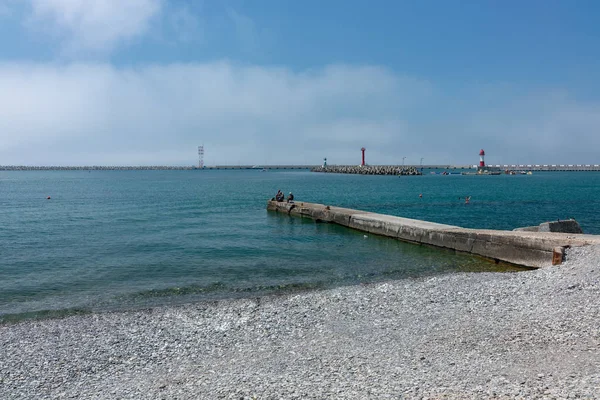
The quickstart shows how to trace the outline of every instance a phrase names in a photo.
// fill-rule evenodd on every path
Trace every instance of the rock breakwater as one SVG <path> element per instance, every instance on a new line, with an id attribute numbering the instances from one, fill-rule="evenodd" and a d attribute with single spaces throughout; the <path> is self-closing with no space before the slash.
<path id="1" fill-rule="evenodd" d="M 335 173 L 351 174 L 374 175 L 423 175 L 416 167 L 412 166 L 345 166 L 341 165 L 339 166 L 329 166 L 312 168 L 310 172 Z"/>

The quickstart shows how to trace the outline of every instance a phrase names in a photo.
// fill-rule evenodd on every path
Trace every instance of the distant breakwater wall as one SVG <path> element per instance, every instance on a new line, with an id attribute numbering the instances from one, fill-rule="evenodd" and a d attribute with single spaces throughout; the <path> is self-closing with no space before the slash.
<path id="1" fill-rule="evenodd" d="M 95 170 L 93 171 L 112 170 L 195 170 L 200 168 L 190 166 L 0 166 L 0 171 L 88 171 Z"/>
<path id="2" fill-rule="evenodd" d="M 366 165 L 364 166 L 323 166 L 312 168 L 310 172 L 333 173 L 351 174 L 372 175 L 423 175 L 415 166 L 374 166 Z"/>
<path id="3" fill-rule="evenodd" d="M 327 166 L 325 171 L 323 167 L 314 165 L 221 165 L 205 166 L 202 168 L 195 166 L 162 166 L 158 165 L 150 166 L 52 166 L 0 165 L 0 171 L 35 171 L 58 170 L 199 170 L 307 170 L 309 169 L 318 172 L 354 173 L 371 174 L 369 171 L 373 168 L 388 172 L 383 175 L 402 175 L 393 170 L 398 169 L 407 171 L 438 170 L 467 170 L 476 169 L 477 165 L 434 165 L 404 166 L 400 165 L 390 166 L 365 166 L 363 171 L 350 172 L 362 167 L 354 166 Z M 545 165 L 541 166 L 537 165 L 488 165 L 488 167 L 497 169 L 500 171 L 537 171 L 541 172 L 566 171 L 578 172 L 581 171 L 600 171 L 600 165 L 576 165 L 558 166 L 554 165 L 550 166 Z M 333 171 L 338 168 L 341 171 Z M 403 175 L 411 175 L 409 172 Z"/>
<path id="4" fill-rule="evenodd" d="M 328 222 L 370 233 L 385 236 L 412 243 L 429 245 L 482 256 L 497 262 L 502 261 L 518 265 L 538 268 L 562 263 L 566 248 L 595 244 L 600 246 L 600 236 L 579 234 L 546 232 L 511 231 L 472 229 L 357 210 L 297 201 L 293 203 L 278 202 L 271 200 L 267 205 L 268 210 L 289 215 L 312 219 L 316 221 Z"/>

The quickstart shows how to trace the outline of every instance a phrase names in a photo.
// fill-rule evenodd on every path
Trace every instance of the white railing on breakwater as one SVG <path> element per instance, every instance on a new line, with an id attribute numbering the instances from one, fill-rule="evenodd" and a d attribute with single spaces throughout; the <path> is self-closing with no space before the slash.
<path id="1" fill-rule="evenodd" d="M 529 164 L 524 165 L 522 164 L 497 164 L 493 165 L 488 165 L 488 167 L 498 168 L 502 170 L 517 171 L 536 171 L 540 172 L 549 171 L 600 171 L 600 165 L 596 164 L 576 164 L 578 165 L 570 164 L 555 164 L 551 165 Z"/>

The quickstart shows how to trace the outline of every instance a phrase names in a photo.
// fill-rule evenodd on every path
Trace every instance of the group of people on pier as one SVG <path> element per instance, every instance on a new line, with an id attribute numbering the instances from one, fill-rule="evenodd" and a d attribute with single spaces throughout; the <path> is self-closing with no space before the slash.
<path id="1" fill-rule="evenodd" d="M 282 202 L 285 201 L 285 197 L 282 191 L 280 190 L 278 190 L 274 200 L 278 202 Z M 287 198 L 287 202 L 290 203 L 292 203 L 294 199 L 294 196 L 292 192 L 289 192 L 289 194 Z"/>

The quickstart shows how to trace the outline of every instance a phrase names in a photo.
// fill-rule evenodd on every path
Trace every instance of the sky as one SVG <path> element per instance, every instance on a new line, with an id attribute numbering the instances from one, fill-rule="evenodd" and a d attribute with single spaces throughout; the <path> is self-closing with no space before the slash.
<path id="1" fill-rule="evenodd" d="M 325 156 L 330 164 L 359 164 L 361 147 L 366 147 L 367 163 L 377 164 L 431 164 L 476 164 L 482 147 L 490 164 L 600 164 L 600 2 L 581 0 L 423 1 L 285 0 L 0 0 L 0 165 L 197 165 L 197 146 L 205 145 L 205 165 L 320 164 Z"/>

